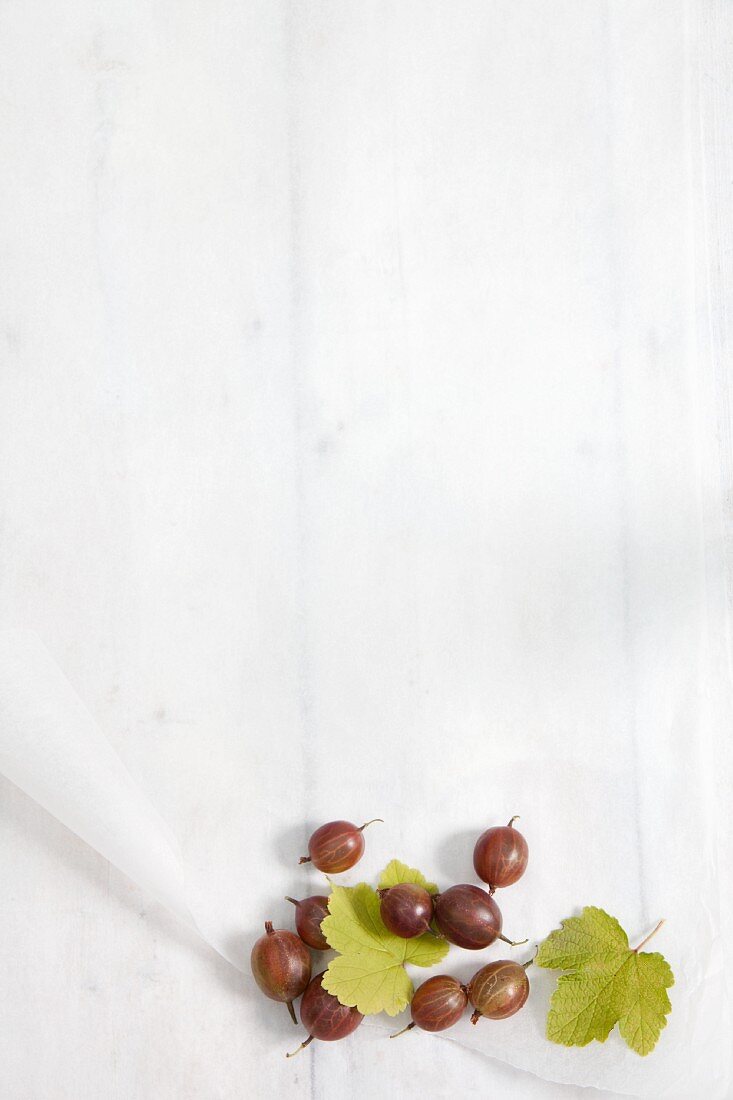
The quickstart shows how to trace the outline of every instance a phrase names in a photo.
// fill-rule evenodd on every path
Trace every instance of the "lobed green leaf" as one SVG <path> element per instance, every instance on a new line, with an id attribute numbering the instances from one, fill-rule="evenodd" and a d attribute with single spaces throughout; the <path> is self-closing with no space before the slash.
<path id="1" fill-rule="evenodd" d="M 596 907 L 586 907 L 579 917 L 568 918 L 540 947 L 534 961 L 542 967 L 569 971 L 559 978 L 557 987 L 552 996 L 547 1021 L 547 1037 L 553 1041 L 568 1046 L 584 1046 L 594 1040 L 604 1042 L 617 1022 L 622 1037 L 633 1050 L 644 1057 L 654 1049 L 672 1006 L 666 991 L 675 982 L 670 967 L 661 954 L 632 951 L 629 947 L 628 937 L 617 920 Z"/>
<path id="2" fill-rule="evenodd" d="M 322 921 L 321 928 L 330 946 L 341 954 L 328 965 L 322 985 L 343 1004 L 355 1007 L 366 1016 L 384 1011 L 389 1015 L 397 1015 L 409 1004 L 413 991 L 412 983 L 404 967 L 406 963 L 424 967 L 431 967 L 444 958 L 449 946 L 445 941 L 428 934 L 408 940 L 394 935 L 384 925 L 381 919 L 379 895 L 369 886 L 363 883 L 353 887 L 335 887 L 329 899 L 329 915 Z"/>

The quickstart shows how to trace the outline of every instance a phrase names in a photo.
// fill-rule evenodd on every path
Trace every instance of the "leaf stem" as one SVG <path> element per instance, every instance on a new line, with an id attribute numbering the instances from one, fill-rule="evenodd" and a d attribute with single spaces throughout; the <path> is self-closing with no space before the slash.
<path id="1" fill-rule="evenodd" d="M 638 953 L 657 933 L 666 921 L 663 917 L 654 928 L 633 950 L 634 953 Z"/>

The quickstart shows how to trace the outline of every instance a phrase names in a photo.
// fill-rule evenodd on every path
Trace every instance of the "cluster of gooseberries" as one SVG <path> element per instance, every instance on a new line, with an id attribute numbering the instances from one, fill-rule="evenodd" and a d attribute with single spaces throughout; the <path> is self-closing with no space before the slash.
<path id="1" fill-rule="evenodd" d="M 476 874 L 489 887 L 488 891 L 471 884 L 457 884 L 438 894 L 431 894 L 420 884 L 400 883 L 379 891 L 381 920 L 391 933 L 406 939 L 429 933 L 467 950 L 481 950 L 499 939 L 513 947 L 519 945 L 502 934 L 502 916 L 493 896 L 496 890 L 514 884 L 524 873 L 528 860 L 528 844 L 514 825 L 514 816 L 507 825 L 488 828 L 477 840 L 472 857 Z M 320 926 L 328 911 L 328 896 L 314 895 L 300 900 L 285 898 L 295 906 L 295 932 L 275 929 L 269 920 L 251 952 L 251 968 L 258 987 L 271 999 L 285 1003 L 296 1025 L 294 1002 L 302 994 L 300 1016 L 308 1034 L 298 1051 L 316 1039 L 333 1042 L 352 1033 L 364 1018 L 356 1008 L 343 1005 L 321 985 L 325 970 L 313 977 L 310 950 L 323 951 L 330 948 Z M 471 1002 L 473 1025 L 482 1017 L 501 1021 L 517 1013 L 529 996 L 528 965 L 502 959 L 481 967 L 466 986 L 451 976 L 442 974 L 427 979 L 416 991 L 411 1002 L 411 1021 L 397 1036 L 415 1027 L 430 1032 L 442 1031 L 456 1024 Z M 299 863 L 310 863 L 327 875 L 340 873 L 354 867 L 366 848 L 363 833 L 370 821 L 359 827 L 340 819 L 321 826 L 311 835 L 307 854 Z"/>

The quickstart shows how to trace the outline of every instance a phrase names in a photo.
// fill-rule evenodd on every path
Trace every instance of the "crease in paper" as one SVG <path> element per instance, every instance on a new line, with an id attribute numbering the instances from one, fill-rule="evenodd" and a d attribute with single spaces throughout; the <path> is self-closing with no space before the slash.
<path id="1" fill-rule="evenodd" d="M 224 944 L 202 930 L 201 919 L 192 913 L 191 888 L 187 886 L 182 857 L 173 834 L 132 776 L 40 639 L 27 631 L 0 632 L 0 772 L 212 945 L 226 959 L 237 966 Z"/>

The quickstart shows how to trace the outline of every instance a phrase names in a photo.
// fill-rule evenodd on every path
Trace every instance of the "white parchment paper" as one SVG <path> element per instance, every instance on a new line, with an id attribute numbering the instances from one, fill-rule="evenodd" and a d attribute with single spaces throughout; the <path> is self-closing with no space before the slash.
<path id="1" fill-rule="evenodd" d="M 0 379 L 3 532 L 0 663 L 0 770 L 244 971 L 243 996 L 254 998 L 246 951 L 266 918 L 293 919 L 281 895 L 311 892 L 317 879 L 296 864 L 312 827 L 329 818 L 386 819 L 369 831 L 366 858 L 344 881 L 370 880 L 395 855 L 444 884 L 472 879 L 472 843 L 484 827 L 520 813 L 532 856 L 526 877 L 500 898 L 507 933 L 536 941 L 585 903 L 606 907 L 638 942 L 662 916 L 668 919 L 656 942 L 676 972 L 671 1019 L 653 1056 L 640 1060 L 617 1039 L 572 1051 L 547 1043 L 543 1024 L 553 976 L 535 973 L 528 1009 L 499 1029 L 460 1025 L 446 1038 L 547 1079 L 649 1098 L 729 1095 L 729 814 L 731 700 L 728 637 L 730 455 L 720 201 L 729 173 L 721 167 L 717 4 L 589 3 L 217 4 L 215 14 L 125 1 L 104 12 L 80 0 L 69 24 L 41 3 L 14 12 L 7 147 L 22 167 L 8 193 L 8 365 Z M 454 950 L 450 970 L 467 979 L 477 958 Z M 41 93 L 27 73 L 40 48 L 47 60 Z"/>

